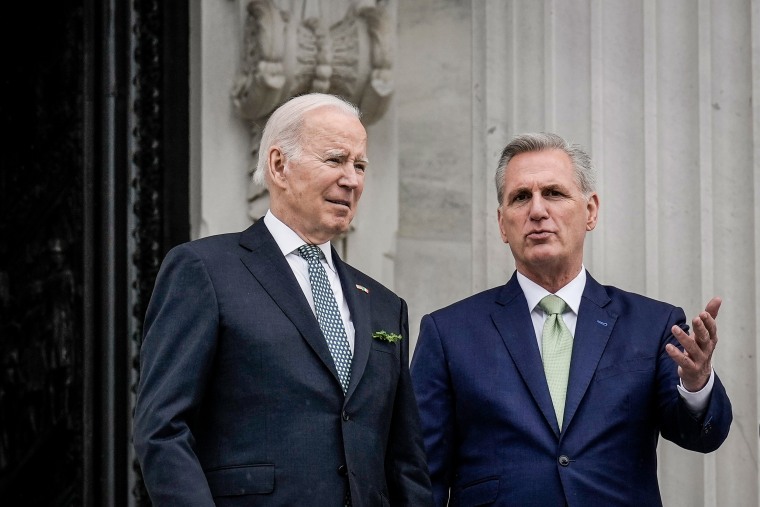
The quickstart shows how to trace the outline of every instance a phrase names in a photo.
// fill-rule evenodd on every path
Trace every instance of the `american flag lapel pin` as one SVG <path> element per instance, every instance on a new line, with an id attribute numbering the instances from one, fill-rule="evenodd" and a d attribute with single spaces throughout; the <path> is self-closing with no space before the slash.
<path id="1" fill-rule="evenodd" d="M 367 288 L 362 285 L 358 284 L 356 284 L 356 288 L 368 294 L 369 294 L 369 290 Z"/>

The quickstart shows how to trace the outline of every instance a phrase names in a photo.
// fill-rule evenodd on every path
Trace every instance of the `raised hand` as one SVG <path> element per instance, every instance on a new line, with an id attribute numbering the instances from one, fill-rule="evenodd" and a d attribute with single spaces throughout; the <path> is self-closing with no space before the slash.
<path id="1" fill-rule="evenodd" d="M 675 337 L 684 348 L 683 352 L 670 343 L 666 347 L 666 352 L 678 366 L 678 373 L 684 388 L 691 392 L 697 392 L 705 386 L 710 376 L 712 369 L 711 357 L 718 341 L 716 320 L 722 301 L 719 297 L 714 297 L 707 304 L 704 311 L 692 320 L 692 327 L 690 333 L 686 334 L 679 326 L 672 326 L 672 332 Z"/>

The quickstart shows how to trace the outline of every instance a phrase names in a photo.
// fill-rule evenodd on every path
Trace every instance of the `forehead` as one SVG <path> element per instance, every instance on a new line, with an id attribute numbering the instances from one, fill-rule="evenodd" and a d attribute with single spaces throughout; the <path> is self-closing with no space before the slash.
<path id="1" fill-rule="evenodd" d="M 540 186 L 560 184 L 565 185 L 577 185 L 571 159 L 564 151 L 557 149 L 545 150 L 521 153 L 510 160 L 505 170 L 505 188 L 512 188 L 536 185 Z"/>
<path id="2" fill-rule="evenodd" d="M 366 148 L 367 134 L 359 119 L 338 109 L 329 106 L 315 109 L 304 114 L 303 133 L 304 144 L 316 144 L 323 148 L 341 148 L 363 152 Z"/>

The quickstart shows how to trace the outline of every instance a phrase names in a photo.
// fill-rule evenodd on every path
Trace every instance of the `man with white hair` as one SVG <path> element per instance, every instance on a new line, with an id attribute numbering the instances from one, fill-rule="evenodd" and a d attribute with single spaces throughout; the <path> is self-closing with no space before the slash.
<path id="1" fill-rule="evenodd" d="M 366 133 L 354 106 L 332 95 L 312 94 L 293 98 L 273 112 L 262 135 L 255 178 L 269 187 L 271 206 L 265 216 L 243 232 L 200 239 L 173 248 L 163 262 L 146 316 L 133 441 L 153 505 L 212 506 L 424 506 L 433 503 L 408 365 L 407 308 L 404 301 L 377 282 L 341 261 L 329 241 L 347 231 L 362 193 L 367 166 Z"/>

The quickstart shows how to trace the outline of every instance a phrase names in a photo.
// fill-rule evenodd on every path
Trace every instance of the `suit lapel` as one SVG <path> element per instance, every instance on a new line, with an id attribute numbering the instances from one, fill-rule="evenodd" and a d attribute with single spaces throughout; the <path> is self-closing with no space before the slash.
<path id="1" fill-rule="evenodd" d="M 545 418 L 558 436 L 559 430 L 540 355 L 527 302 L 515 275 L 509 281 L 502 289 L 496 302 L 501 307 L 492 313 L 491 317 L 516 367 Z"/>
<path id="2" fill-rule="evenodd" d="M 604 309 L 610 300 L 605 289 L 587 273 L 587 280 L 579 310 L 573 344 L 573 350 L 569 376 L 565 408 L 564 423 L 565 429 L 570 424 L 582 399 L 586 392 L 607 344 L 617 319 L 617 315 Z"/>
<path id="3" fill-rule="evenodd" d="M 352 395 L 365 370 L 369 358 L 371 343 L 371 314 L 370 295 L 358 289 L 354 278 L 344 262 L 340 258 L 333 248 L 333 260 L 340 278 L 343 291 L 347 301 L 355 331 L 351 376 L 348 391 L 346 395 L 346 401 Z"/>
<path id="4" fill-rule="evenodd" d="M 242 262 L 298 330 L 304 339 L 334 376 L 337 383 L 339 377 L 327 344 L 316 319 L 288 263 L 271 234 L 266 227 L 263 220 L 259 221 L 241 233 L 240 245 L 246 250 L 241 256 Z"/>

